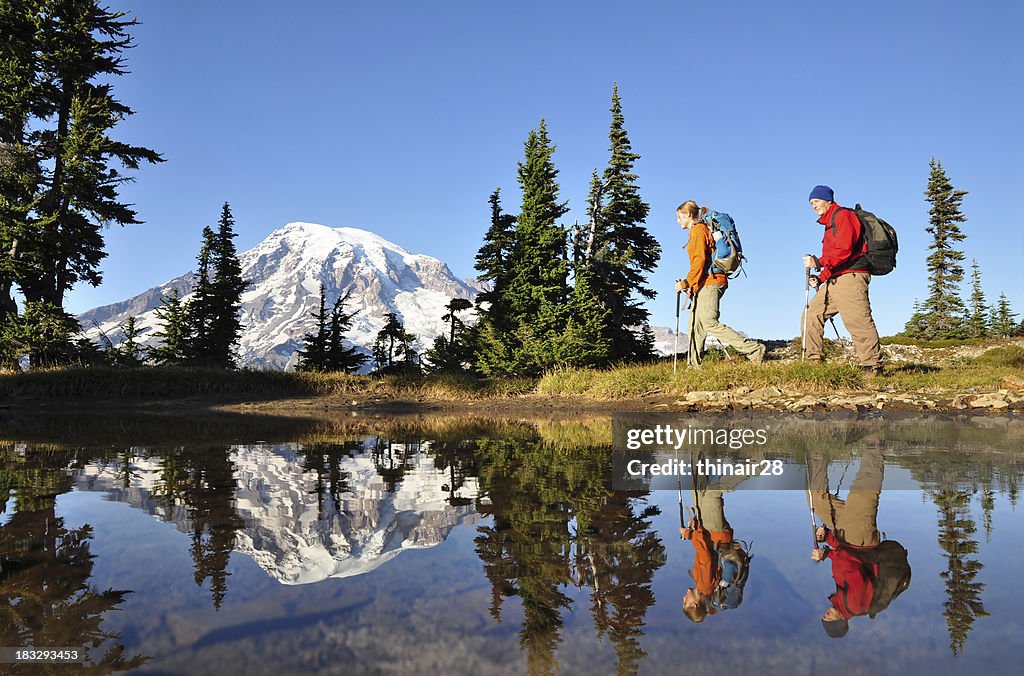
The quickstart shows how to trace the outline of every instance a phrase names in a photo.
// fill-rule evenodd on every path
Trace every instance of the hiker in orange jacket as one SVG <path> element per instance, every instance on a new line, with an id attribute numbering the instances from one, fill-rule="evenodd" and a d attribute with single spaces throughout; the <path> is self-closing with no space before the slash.
<path id="1" fill-rule="evenodd" d="M 763 361 L 766 350 L 765 345 L 745 338 L 733 329 L 719 321 L 720 313 L 720 301 L 728 286 L 728 276 L 722 273 L 710 271 L 715 242 L 707 226 L 700 218 L 708 212 L 706 207 L 698 207 L 695 201 L 689 200 L 677 207 L 677 220 L 681 228 L 690 232 L 687 246 L 690 268 L 686 278 L 677 280 L 676 291 L 685 293 L 694 304 L 689 332 L 688 365 L 700 366 L 706 337 L 710 335 L 745 356 L 751 361 L 759 364 Z"/>
<path id="2" fill-rule="evenodd" d="M 733 491 L 737 485 L 748 478 L 744 476 L 729 476 L 712 483 L 701 477 L 694 477 L 695 484 L 692 493 L 695 514 L 684 528 L 681 523 L 680 532 L 682 539 L 690 540 L 694 548 L 695 557 L 691 575 L 694 581 L 694 587 L 689 588 L 683 598 L 684 614 L 695 623 L 702 622 L 706 616 L 717 612 L 711 598 L 722 579 L 722 567 L 719 552 L 730 548 L 734 541 L 732 528 L 724 515 L 724 493 Z"/>

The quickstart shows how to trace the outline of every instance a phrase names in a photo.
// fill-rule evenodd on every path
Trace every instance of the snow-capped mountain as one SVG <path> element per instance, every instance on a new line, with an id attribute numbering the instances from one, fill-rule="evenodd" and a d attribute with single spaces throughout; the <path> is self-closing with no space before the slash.
<path id="1" fill-rule="evenodd" d="M 416 335 L 419 349 L 429 347 L 435 337 L 445 331 L 444 308 L 455 297 L 473 300 L 479 289 L 457 278 L 444 262 L 430 256 L 413 254 L 371 232 L 354 228 L 335 228 L 309 223 L 291 223 L 275 231 L 255 247 L 238 255 L 244 279 L 251 283 L 242 296 L 242 327 L 239 356 L 244 365 L 283 368 L 293 364 L 304 335 L 315 329 L 312 314 L 318 308 L 320 285 L 325 287 L 328 304 L 347 292 L 352 291 L 345 311 L 359 311 L 346 338 L 369 352 L 377 332 L 383 327 L 385 312 L 396 312 L 408 331 Z M 157 342 L 152 337 L 161 325 L 153 310 L 161 304 L 161 297 L 176 287 L 184 298 L 192 293 L 196 280 L 194 273 L 188 273 L 127 300 L 88 311 L 77 318 L 93 338 L 104 332 L 116 345 L 122 336 L 119 326 L 134 314 L 144 342 Z"/>
<path id="2" fill-rule="evenodd" d="M 474 523 L 478 515 L 470 503 L 479 494 L 476 480 L 469 477 L 457 491 L 451 489 L 447 472 L 437 469 L 424 447 L 391 444 L 392 452 L 405 457 L 405 473 L 391 491 L 368 454 L 344 458 L 340 465 L 348 489 L 336 505 L 328 498 L 321 505 L 315 490 L 315 474 L 304 471 L 300 457 L 304 448 L 299 444 L 267 445 L 234 445 L 229 456 L 236 482 L 234 508 L 246 525 L 235 532 L 234 551 L 250 557 L 281 584 L 306 584 L 332 577 L 349 577 L 372 571 L 407 550 L 429 548 L 442 543 L 455 526 Z M 193 529 L 188 508 L 178 503 L 168 507 L 166 499 L 152 495 L 160 483 L 162 464 L 159 458 L 140 457 L 132 460 L 130 485 L 123 486 L 124 468 L 118 460 L 104 464 L 90 463 L 76 473 L 76 490 L 105 492 L 113 500 L 126 503 L 173 524 L 185 534 Z M 447 501 L 453 492 L 459 499 L 454 506 Z"/>

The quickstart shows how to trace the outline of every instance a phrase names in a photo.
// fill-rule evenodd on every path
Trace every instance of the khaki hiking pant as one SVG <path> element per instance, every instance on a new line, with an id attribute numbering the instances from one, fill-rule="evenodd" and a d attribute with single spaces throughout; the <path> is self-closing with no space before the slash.
<path id="1" fill-rule="evenodd" d="M 825 526 L 834 531 L 838 540 L 854 546 L 875 546 L 881 541 L 877 523 L 877 514 L 884 472 L 884 460 L 880 448 L 866 449 L 860 459 L 860 467 L 846 499 L 841 499 L 829 492 L 827 482 L 827 460 L 808 460 L 809 487 L 813 496 L 813 511 Z"/>
<path id="2" fill-rule="evenodd" d="M 695 308 L 691 308 L 690 327 L 690 338 L 687 359 L 689 366 L 700 366 L 707 335 L 713 336 L 742 355 L 748 357 L 766 349 L 762 344 L 754 340 L 747 339 L 728 326 L 720 322 L 720 300 L 726 289 L 723 285 L 705 285 L 697 294 Z"/>
<path id="3" fill-rule="evenodd" d="M 881 351 L 878 333 L 872 317 L 868 291 L 871 277 L 869 273 L 855 272 L 835 276 L 821 286 L 809 303 L 806 320 L 806 358 L 811 359 L 823 359 L 824 327 L 826 321 L 838 314 L 851 335 L 859 362 L 862 366 L 873 367 L 881 364 Z M 801 329 L 805 325 L 801 319 Z"/>

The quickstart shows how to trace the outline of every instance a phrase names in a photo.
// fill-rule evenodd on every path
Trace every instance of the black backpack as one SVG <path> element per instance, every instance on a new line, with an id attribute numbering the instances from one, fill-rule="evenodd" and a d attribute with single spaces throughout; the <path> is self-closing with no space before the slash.
<path id="1" fill-rule="evenodd" d="M 911 580 L 911 568 L 909 564 L 907 551 L 899 542 L 892 540 L 884 540 L 877 547 L 851 549 L 859 559 L 873 567 L 878 566 L 877 576 L 872 580 L 874 589 L 868 613 L 872 620 L 880 612 L 886 609 L 894 599 L 909 587 Z"/>
<path id="2" fill-rule="evenodd" d="M 896 231 L 891 225 L 871 212 L 862 209 L 861 205 L 857 204 L 853 209 L 841 208 L 854 213 L 861 225 L 861 236 L 866 245 L 865 253 L 843 264 L 839 269 L 847 269 L 857 267 L 865 267 L 872 276 L 886 275 L 896 267 L 896 257 L 898 250 L 898 240 Z M 837 209 L 832 216 L 831 227 L 835 230 L 835 215 L 842 209 Z"/>

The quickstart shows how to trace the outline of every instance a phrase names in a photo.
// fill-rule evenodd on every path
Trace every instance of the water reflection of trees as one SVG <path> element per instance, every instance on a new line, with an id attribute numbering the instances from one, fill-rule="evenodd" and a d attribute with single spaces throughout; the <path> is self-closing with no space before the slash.
<path id="1" fill-rule="evenodd" d="M 109 589 L 103 591 L 90 584 L 95 556 L 89 551 L 93 528 L 88 524 L 70 530 L 56 513 L 56 498 L 72 489 L 71 469 L 82 466 L 76 451 L 23 447 L 16 451 L 12 445 L 0 446 L 0 513 L 7 517 L 0 531 L 0 645 L 70 647 L 103 649 L 98 659 L 88 655 L 86 666 L 91 673 L 109 673 L 137 668 L 149 659 L 141 655 L 127 656 L 118 641 L 120 634 L 101 628 L 106 613 L 118 609 L 130 591 Z"/>
<path id="2" fill-rule="evenodd" d="M 236 480 L 229 446 L 217 446 L 205 448 L 196 447 L 153 450 L 150 456 L 159 459 L 160 469 L 158 481 L 151 494 L 164 508 L 166 518 L 172 519 L 175 507 L 184 508 L 191 538 L 190 553 L 193 561 L 195 582 L 200 587 L 209 579 L 212 603 L 217 610 L 221 607 L 227 594 L 229 572 L 227 568 L 235 543 L 236 531 L 244 526 L 244 522 L 237 512 L 235 500 Z"/>
<path id="3" fill-rule="evenodd" d="M 959 655 L 964 651 L 968 637 L 976 620 L 988 616 L 981 598 L 986 585 L 977 579 L 984 567 L 978 555 L 977 527 L 971 512 L 973 497 L 978 495 L 986 537 L 990 539 L 993 528 L 992 519 L 996 492 L 1005 493 L 1014 505 L 1024 469 L 1015 456 L 1007 457 L 978 453 L 971 456 L 970 462 L 964 462 L 964 455 L 951 451 L 930 450 L 919 455 L 901 458 L 900 463 L 911 470 L 914 477 L 930 496 L 938 511 L 938 543 L 948 566 L 940 574 L 944 582 L 946 597 L 943 614 L 946 620 L 950 648 L 954 655 Z"/>
<path id="4" fill-rule="evenodd" d="M 570 451 L 532 438 L 479 441 L 481 493 L 488 499 L 481 502 L 480 511 L 493 517 L 493 525 L 478 528 L 477 551 L 492 587 L 491 615 L 500 622 L 504 598 L 519 596 L 524 616 L 519 645 L 526 655 L 528 673 L 545 674 L 558 672 L 556 652 L 560 644 L 564 613 L 572 609 L 572 600 L 564 592 L 569 585 L 591 589 L 590 610 L 598 637 L 608 637 L 617 653 L 620 673 L 635 673 L 644 654 L 640 646 L 645 614 L 655 600 L 650 585 L 655 571 L 665 563 L 665 550 L 648 520 L 658 512 L 656 507 L 644 506 L 642 494 L 615 493 L 610 490 L 611 464 L 607 448 L 575 448 Z"/>
<path id="5" fill-rule="evenodd" d="M 947 561 L 947 569 L 940 574 L 944 580 L 947 599 L 943 605 L 952 653 L 958 656 L 962 651 L 976 618 L 989 616 L 984 608 L 981 597 L 985 584 L 976 580 L 984 565 L 976 558 L 971 558 L 978 553 L 978 542 L 972 538 L 976 531 L 975 523 L 970 514 L 971 492 L 946 485 L 931 494 L 938 508 L 939 518 L 938 542 Z"/>

